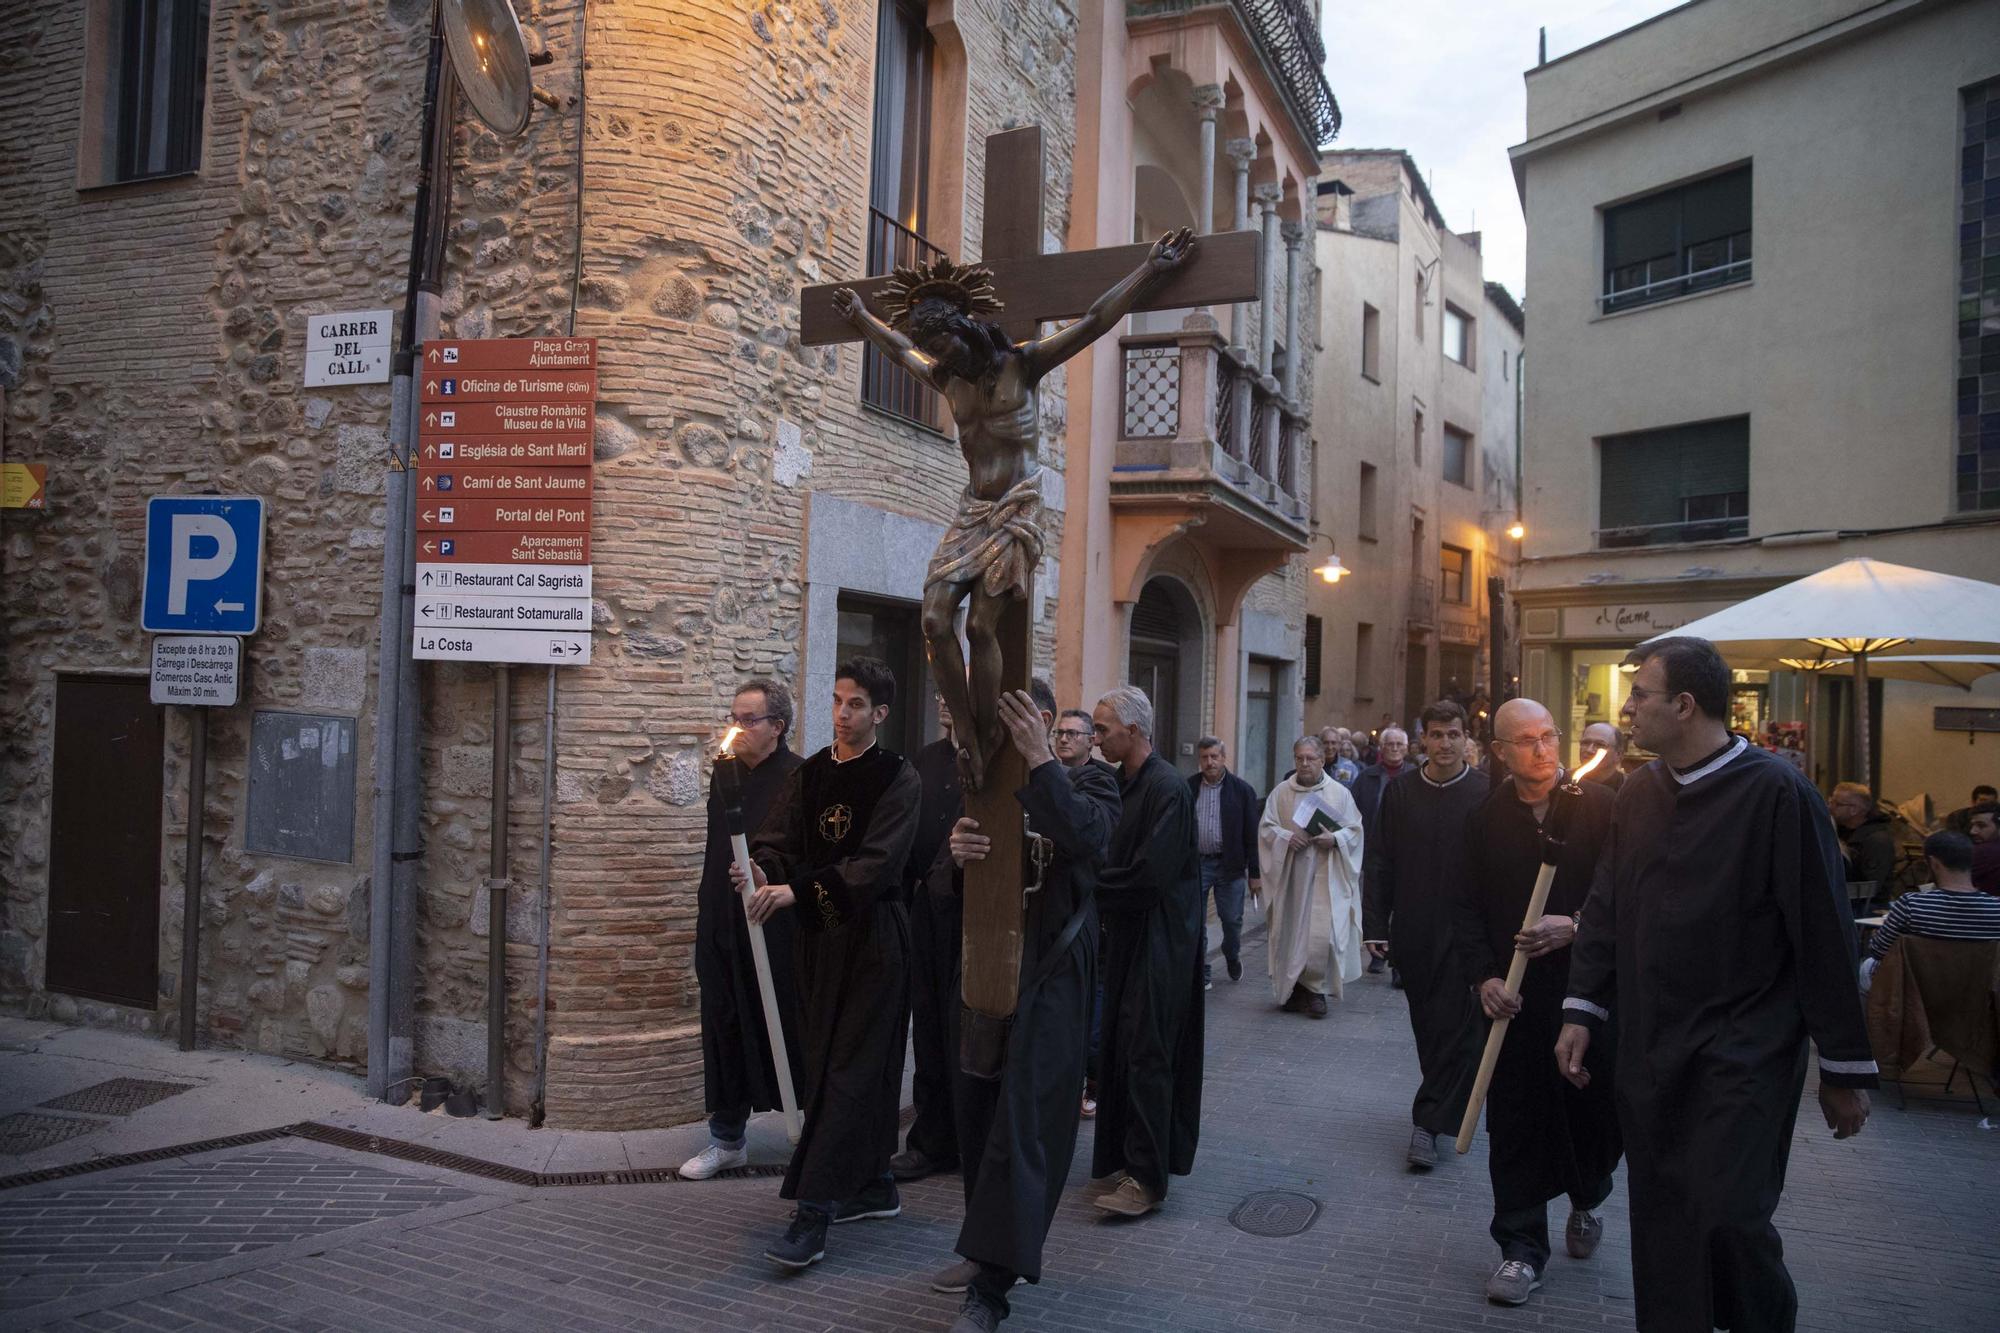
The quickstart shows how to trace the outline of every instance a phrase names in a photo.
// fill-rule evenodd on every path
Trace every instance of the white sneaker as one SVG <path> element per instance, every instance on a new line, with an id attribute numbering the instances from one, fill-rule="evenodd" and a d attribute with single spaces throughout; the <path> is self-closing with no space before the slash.
<path id="1" fill-rule="evenodd" d="M 730 1150 L 712 1142 L 701 1153 L 683 1163 L 678 1171 L 679 1179 L 697 1181 L 711 1178 L 723 1171 L 748 1166 L 747 1145 Z"/>

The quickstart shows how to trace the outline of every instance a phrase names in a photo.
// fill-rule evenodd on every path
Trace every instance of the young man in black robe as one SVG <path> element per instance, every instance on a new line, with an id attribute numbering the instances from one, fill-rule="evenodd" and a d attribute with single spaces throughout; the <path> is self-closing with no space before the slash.
<path id="1" fill-rule="evenodd" d="M 1489 1172 L 1495 1201 L 1490 1233 L 1501 1249 L 1501 1262 L 1487 1284 L 1486 1296 L 1497 1304 L 1520 1305 L 1542 1281 L 1550 1255 L 1547 1202 L 1565 1195 L 1571 1203 L 1564 1238 L 1571 1258 L 1588 1259 L 1602 1238 L 1602 1224 L 1595 1211 L 1609 1195 L 1620 1152 L 1608 1042 L 1591 1053 L 1592 1081 L 1580 1089 L 1565 1081 L 1547 1058 L 1560 1029 L 1575 925 L 1609 829 L 1615 797 L 1610 788 L 1586 779 L 1576 794 L 1559 792 L 1561 736 L 1549 711 L 1533 700 L 1515 698 L 1500 706 L 1493 719 L 1493 750 L 1509 774 L 1469 819 L 1459 938 L 1464 984 L 1477 994 L 1487 1019 L 1510 1018 L 1486 1102 Z M 1562 840 L 1544 914 L 1527 930 L 1522 924 L 1543 859 L 1546 829 Z M 1518 996 L 1508 997 L 1504 983 L 1518 946 L 1530 959 Z"/>
<path id="2" fill-rule="evenodd" d="M 895 699 L 895 678 L 881 661 L 861 656 L 837 667 L 834 691 L 834 744 L 802 763 L 750 847 L 757 887 L 747 912 L 759 922 L 790 908 L 797 927 L 796 965 L 804 1041 L 803 1132 L 784 1177 L 781 1197 L 799 1201 L 787 1233 L 764 1251 L 778 1265 L 799 1270 L 824 1257 L 826 1232 L 831 1223 L 897 1215 L 901 1206 L 888 1164 L 896 1145 L 908 991 L 909 925 L 900 884 L 921 800 L 919 780 L 906 760 L 879 747 L 876 734 Z"/>
<path id="3" fill-rule="evenodd" d="M 1637 1326 L 1648 1333 L 1728 1327 L 1737 1333 L 1794 1328 L 1798 1302 L 1772 1218 L 1780 1197 L 1811 1043 L 1818 1051 L 1820 1108 L 1838 1140 L 1861 1130 L 1877 1075 L 1864 1025 L 1841 858 L 1825 803 L 1795 767 L 1726 730 L 1731 675 L 1712 643 L 1677 636 L 1642 646 L 1623 718 L 1636 744 L 1661 756 L 1629 776 L 1618 796 L 1608 846 L 1583 910 L 1555 1056 L 1571 1084 L 1587 1086 L 1593 1036 L 1615 1018 L 1617 1103 L 1627 1157 Z"/>
<path id="4" fill-rule="evenodd" d="M 1104 1212 L 1137 1218 L 1161 1206 L 1170 1175 L 1191 1172 L 1199 1131 L 1204 1029 L 1201 901 L 1192 798 L 1184 778 L 1152 748 L 1152 706 L 1141 689 L 1124 685 L 1106 694 L 1093 711 L 1093 729 L 1099 750 L 1119 768 L 1121 812 L 1097 886 L 1103 927 L 1104 1004 L 1101 1034 L 1099 1100 L 1092 1175 L 1110 1186 L 1092 1200 Z"/>
<path id="5" fill-rule="evenodd" d="M 982 1079 L 959 1071 L 954 1091 L 967 1213 L 955 1249 L 966 1261 L 939 1274 L 931 1284 L 939 1291 L 968 1293 L 953 1333 L 989 1333 L 1009 1312 L 1008 1292 L 1017 1280 L 1040 1281 L 1043 1246 L 1074 1156 L 1095 989 L 1097 953 L 1095 879 L 1121 808 L 1115 777 L 1099 764 L 1065 767 L 1051 752 L 1048 734 L 1055 720 L 1054 696 L 1038 678 L 1034 697 L 1015 692 L 1000 699 L 999 717 L 1030 771 L 1016 795 L 1036 844 L 1030 855 L 1018 1002 L 1007 1037 L 1005 1061 L 998 1079 Z M 959 867 L 990 852 L 990 836 L 966 817 L 951 832 L 950 857 Z"/>
<path id="6" fill-rule="evenodd" d="M 905 1149 L 891 1158 L 891 1171 L 900 1182 L 958 1168 L 959 1154 L 953 1106 L 953 1079 L 958 1062 L 956 1045 L 948 1035 L 958 1009 L 958 969 L 961 949 L 962 899 L 948 865 L 940 866 L 947 838 L 963 807 L 951 715 L 941 699 L 937 713 L 945 734 L 918 752 L 913 761 L 922 786 L 918 820 L 903 876 L 911 923 L 911 968 L 912 1100 L 916 1114 L 905 1139 Z"/>
<path id="7" fill-rule="evenodd" d="M 781 1109 L 774 1062 L 741 899 L 729 873 L 734 856 L 720 793 L 711 789 L 703 873 L 698 887 L 695 963 L 699 988 L 706 1106 L 709 1116 L 710 1144 L 680 1167 L 680 1178 L 700 1181 L 748 1164 L 746 1126 L 753 1111 Z M 801 759 L 788 745 L 795 714 L 789 690 L 777 682 L 759 678 L 746 681 L 734 696 L 730 720 L 739 731 L 732 748 L 742 768 L 741 797 L 745 830 L 754 836 Z M 793 968 L 794 926 L 789 915 L 772 919 L 765 927 L 768 956 L 794 1087 L 802 1085 L 797 998 Z"/>
<path id="8" fill-rule="evenodd" d="M 1458 1131 L 1477 1066 L 1482 1035 L 1472 994 L 1463 984 L 1452 915 L 1464 872 L 1464 831 L 1468 818 L 1489 793 L 1489 778 L 1465 764 L 1466 718 L 1460 705 L 1444 699 L 1426 708 L 1420 717 L 1425 755 L 1422 765 L 1388 783 L 1363 845 L 1363 945 L 1377 957 L 1393 956 L 1403 982 L 1422 1079 L 1412 1105 L 1413 1127 L 1405 1159 L 1413 1169 L 1428 1170 L 1436 1165 L 1435 1135 Z"/>

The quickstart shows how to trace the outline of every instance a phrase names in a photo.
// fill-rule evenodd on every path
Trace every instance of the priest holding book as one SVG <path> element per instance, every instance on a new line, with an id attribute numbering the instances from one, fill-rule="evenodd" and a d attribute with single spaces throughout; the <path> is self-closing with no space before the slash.
<path id="1" fill-rule="evenodd" d="M 1259 829 L 1259 855 L 1268 932 L 1269 966 L 1274 998 L 1284 1010 L 1324 1019 L 1329 995 L 1335 998 L 1362 972 L 1361 925 L 1362 817 L 1352 794 L 1325 772 L 1326 757 L 1320 738 L 1306 734 L 1293 747 L 1295 772 L 1276 786 L 1266 801 Z"/>

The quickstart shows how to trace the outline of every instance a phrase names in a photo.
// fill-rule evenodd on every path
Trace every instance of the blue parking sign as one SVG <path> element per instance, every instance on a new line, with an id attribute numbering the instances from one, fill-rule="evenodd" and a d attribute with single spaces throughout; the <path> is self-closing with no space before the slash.
<path id="1" fill-rule="evenodd" d="M 252 635 L 260 626 L 264 500 L 255 497 L 161 496 L 148 499 L 146 535 L 146 564 L 141 628 L 147 632 Z"/>

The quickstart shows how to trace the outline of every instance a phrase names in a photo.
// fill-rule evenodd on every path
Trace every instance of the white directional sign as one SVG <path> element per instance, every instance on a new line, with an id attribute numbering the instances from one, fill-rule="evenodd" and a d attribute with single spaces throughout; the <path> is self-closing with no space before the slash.
<path id="1" fill-rule="evenodd" d="M 419 595 L 416 606 L 416 627 L 473 627 L 519 629 L 542 629 L 565 628 L 588 632 L 590 624 L 590 602 L 582 599 L 503 597 L 427 597 Z"/>
<path id="2" fill-rule="evenodd" d="M 491 564 L 447 564 L 419 563 L 416 567 L 416 591 L 420 597 L 429 594 L 449 594 L 455 597 L 500 597 L 539 596 L 589 599 L 592 588 L 592 565 Z"/>
<path id="3" fill-rule="evenodd" d="M 553 632 L 476 628 L 433 630 L 419 623 L 413 633 L 413 658 L 424 660 L 571 665 L 587 665 L 591 659 L 591 636 L 587 631 Z"/>
<path id="4" fill-rule="evenodd" d="M 387 310 L 332 312 L 307 316 L 305 387 L 318 387 L 389 382 L 390 358 L 394 327 L 394 312 Z"/>
<path id="5" fill-rule="evenodd" d="M 152 640 L 151 701 L 156 704 L 226 707 L 236 704 L 240 696 L 241 662 L 241 639 L 231 636 L 161 636 Z"/>

